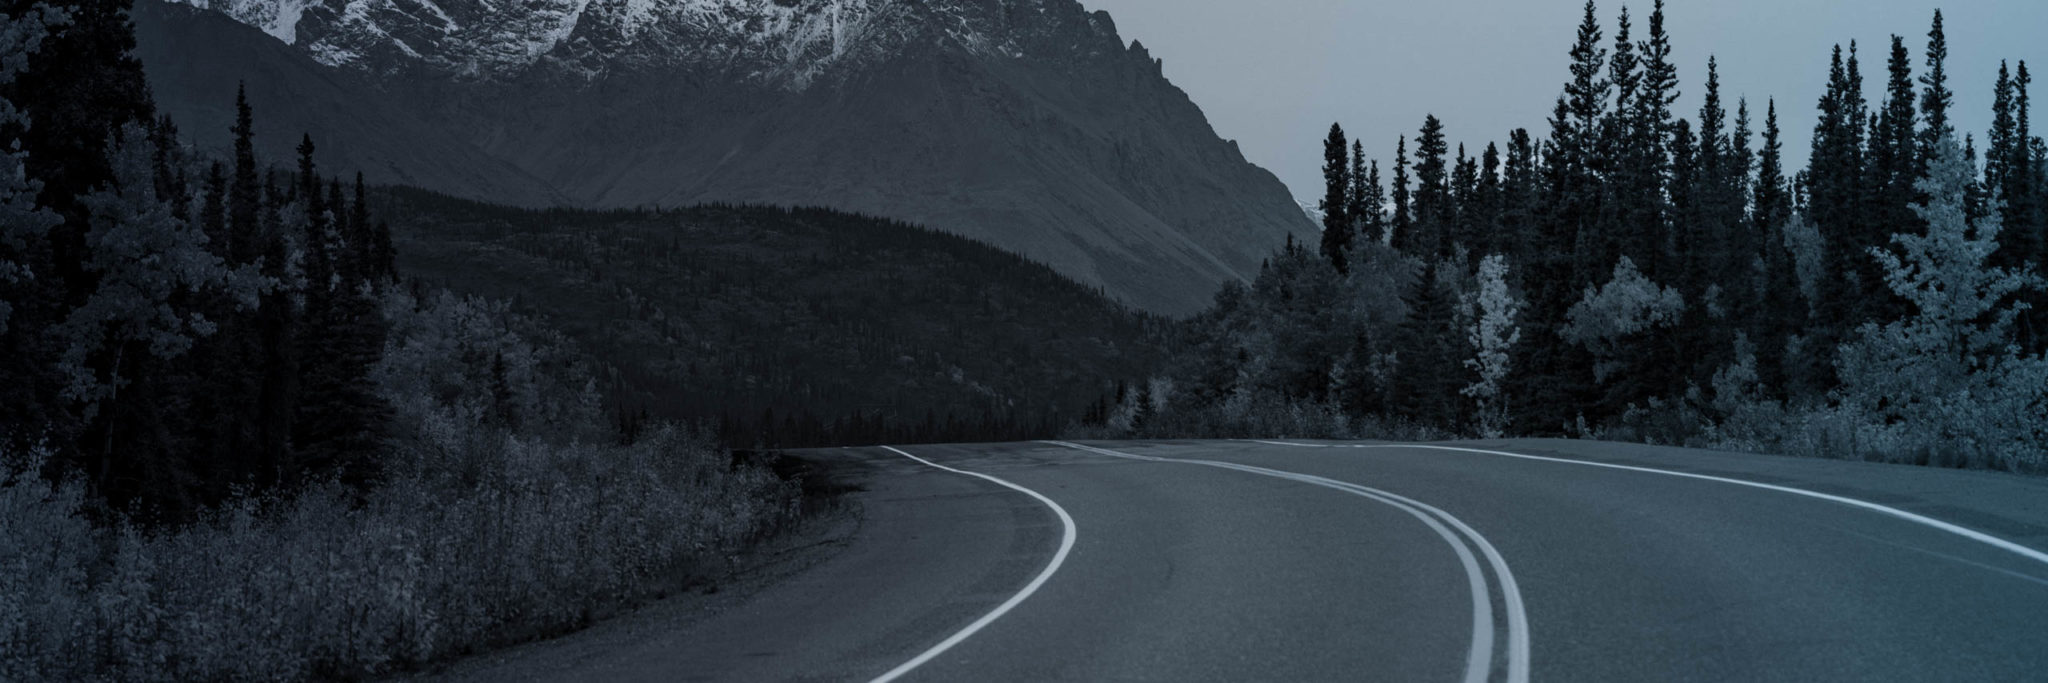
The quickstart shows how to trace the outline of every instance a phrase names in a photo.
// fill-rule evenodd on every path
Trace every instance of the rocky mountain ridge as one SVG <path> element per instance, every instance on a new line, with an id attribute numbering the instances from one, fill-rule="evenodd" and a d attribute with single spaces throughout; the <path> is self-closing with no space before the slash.
<path id="1" fill-rule="evenodd" d="M 1223 280 L 1247 278 L 1286 237 L 1314 232 L 1279 181 L 1217 136 L 1201 112 L 1140 43 L 1124 44 L 1109 16 L 1068 0 L 347 0 L 185 0 L 202 7 L 138 0 L 136 18 L 141 53 L 160 103 L 204 144 L 223 146 L 234 86 L 246 80 L 259 111 L 259 147 L 281 160 L 304 130 L 358 156 L 331 161 L 332 167 L 474 199 L 524 206 L 635 207 L 730 202 L 825 206 L 918 222 L 1024 254 L 1142 308 L 1171 314 L 1198 310 Z"/>

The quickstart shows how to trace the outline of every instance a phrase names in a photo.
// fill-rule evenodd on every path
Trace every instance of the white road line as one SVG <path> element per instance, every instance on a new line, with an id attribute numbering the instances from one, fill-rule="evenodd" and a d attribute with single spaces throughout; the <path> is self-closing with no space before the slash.
<path id="1" fill-rule="evenodd" d="M 1415 444 L 1353 444 L 1350 448 L 1407 448 L 1465 452 L 1531 460 L 1640 472 L 1711 481 L 1763 489 L 1818 499 L 1865 509 L 1930 527 L 2017 554 L 2037 562 L 2048 564 L 2048 553 L 1955 524 L 1867 501 L 1791 487 L 1732 478 L 1627 465 L 1472 448 Z M 1271 441 L 1257 441 L 1277 445 L 1308 447 L 1333 447 L 1321 444 L 1300 444 Z"/>
<path id="2" fill-rule="evenodd" d="M 1011 610 L 1034 593 L 1057 571 L 1067 558 L 1077 538 L 1077 529 L 1072 517 L 1054 501 L 1032 490 L 993 476 L 949 467 L 929 461 L 894 447 L 882 446 L 883 448 L 937 469 L 980 478 L 1031 496 L 1052 510 L 1060 519 L 1064 528 L 1062 540 L 1053 558 L 1041 572 L 1021 590 L 987 614 L 910 660 L 873 679 L 871 683 L 887 683 L 899 678 L 970 637 Z"/>
<path id="3" fill-rule="evenodd" d="M 1399 495 L 1359 485 L 1306 474 L 1219 461 L 1144 456 L 1060 441 L 1042 441 L 1046 443 L 1107 456 L 1142 461 L 1210 466 L 1285 479 L 1335 489 L 1377 501 L 1408 513 L 1422 521 L 1453 547 L 1467 574 L 1473 600 L 1473 637 L 1467 660 L 1465 683 L 1481 683 L 1491 675 L 1494 634 L 1492 605 L 1483 572 L 1471 551 L 1459 537 L 1439 521 L 1439 517 L 1470 538 L 1485 554 L 1501 582 L 1509 619 L 1509 643 L 1508 680 L 1512 683 L 1527 683 L 1529 654 L 1526 618 L 1518 588 L 1499 553 L 1470 527 L 1442 510 Z"/>

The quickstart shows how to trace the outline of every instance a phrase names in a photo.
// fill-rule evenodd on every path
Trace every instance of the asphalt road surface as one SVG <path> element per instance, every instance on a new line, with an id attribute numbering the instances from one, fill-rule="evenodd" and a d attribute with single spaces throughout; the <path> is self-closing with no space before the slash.
<path id="1" fill-rule="evenodd" d="M 575 636 L 470 661 L 444 674 L 470 680 L 810 680 L 999 681 L 1017 680 L 1714 681 L 2048 681 L 2048 480 L 1998 474 L 1580 442 L 1535 440 L 1434 444 L 1230 441 L 1043 443 L 843 449 L 802 453 L 855 487 L 860 523 L 827 554 L 712 613 L 648 620 L 629 630 Z"/>

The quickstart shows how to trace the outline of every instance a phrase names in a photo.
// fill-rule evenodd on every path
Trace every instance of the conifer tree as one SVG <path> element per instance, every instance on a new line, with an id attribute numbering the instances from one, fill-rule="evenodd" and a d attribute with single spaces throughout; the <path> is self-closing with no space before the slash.
<path id="1" fill-rule="evenodd" d="M 1458 415 L 1456 393 L 1461 386 L 1460 362 L 1455 351 L 1460 346 L 1456 329 L 1453 297 L 1441 286 L 1438 261 L 1426 259 L 1420 273 L 1405 298 L 1410 314 L 1400 327 L 1399 367 L 1394 384 L 1394 403 L 1404 416 L 1424 425 L 1455 429 Z"/>
<path id="2" fill-rule="evenodd" d="M 1805 325 L 1809 303 L 1801 296 L 1795 260 L 1789 247 L 1786 230 L 1793 216 L 1793 201 L 1782 166 L 1782 132 L 1779 126 L 1774 100 L 1769 100 L 1761 146 L 1759 150 L 1751 213 L 1751 230 L 1758 242 L 1753 251 L 1762 267 L 1758 298 L 1759 306 L 1749 325 L 1749 337 L 1757 343 L 1758 372 L 1763 385 L 1778 390 L 1785 388 L 1785 345 L 1790 336 Z"/>
<path id="3" fill-rule="evenodd" d="M 1987 151 L 1985 158 L 1983 177 L 1986 186 L 2006 190 L 2008 171 L 2015 158 L 2015 150 L 2021 146 L 2014 139 L 2017 132 L 2014 116 L 2013 83 L 2007 63 L 2001 60 L 1994 88 L 1993 119 L 1992 126 L 1987 135 Z"/>
<path id="4" fill-rule="evenodd" d="M 1872 296 L 1882 296 L 1874 264 L 1859 256 L 1864 248 L 1877 245 L 1869 240 L 1863 219 L 1863 192 L 1865 173 L 1862 155 L 1862 137 L 1866 129 L 1854 42 L 1845 61 L 1839 45 L 1835 47 L 1831 63 L 1828 89 L 1821 101 L 1813 141 L 1813 157 L 1806 176 L 1807 210 L 1804 214 L 1825 239 L 1829 274 L 1820 304 L 1822 330 L 1828 333 L 1823 348 L 1832 348 L 1841 335 L 1871 313 Z"/>
<path id="5" fill-rule="evenodd" d="M 1439 258 L 1447 249 L 1450 229 L 1454 217 L 1450 191 L 1450 170 L 1447 160 L 1449 150 L 1441 121 L 1433 115 L 1428 115 L 1420 130 L 1416 153 L 1415 170 L 1416 188 L 1413 201 L 1414 221 L 1415 225 L 1411 255 L 1427 259 Z"/>
<path id="6" fill-rule="evenodd" d="M 1921 173 L 1915 99 L 1909 54 L 1900 37 L 1895 35 L 1891 42 L 1885 103 L 1878 115 L 1878 121 L 1868 141 L 1869 156 L 1867 188 L 1864 195 L 1869 203 L 1858 242 L 1879 245 L 1886 244 L 1890 234 L 1910 231 L 1918 219 L 1909 208 L 1918 193 L 1914 186 Z M 1889 317 L 1897 311 L 1892 306 L 1880 306 L 1879 317 Z"/>
<path id="7" fill-rule="evenodd" d="M 2004 228 L 2000 236 L 2000 248 L 1992 260 L 2002 266 L 2016 268 L 2034 263 L 2037 269 L 2048 269 L 2048 262 L 2043 261 L 2039 179 L 2035 177 L 2038 164 L 2033 155 L 2028 91 L 2032 78 L 2022 61 L 2016 78 L 2012 77 L 2002 61 L 1995 90 L 1994 117 L 1984 164 L 1984 181 L 1987 191 L 1995 192 L 2002 203 L 2000 216 Z M 2021 331 L 2026 334 L 2034 332 L 2023 325 Z M 2029 312 L 2029 323 L 2036 316 Z"/>
<path id="8" fill-rule="evenodd" d="M 227 177 L 222 164 L 217 161 L 210 164 L 202 194 L 198 220 L 208 239 L 208 248 L 232 265 L 232 242 L 227 225 Z"/>
<path id="9" fill-rule="evenodd" d="M 1415 231 L 1411 195 L 1406 139 L 1404 134 L 1398 139 L 1391 193 L 1393 205 L 1393 213 L 1388 233 L 1390 237 L 1387 243 L 1404 252 L 1413 252 L 1415 239 Z"/>
<path id="10" fill-rule="evenodd" d="M 1340 124 L 1333 123 L 1325 142 L 1325 161 L 1323 169 L 1326 188 L 1320 207 L 1324 214 L 1321 241 L 1321 253 L 1340 274 L 1347 270 L 1345 254 L 1353 224 L 1347 213 L 1350 184 L 1349 176 L 1350 165 L 1346 138 Z"/>
<path id="11" fill-rule="evenodd" d="M 1350 239 L 1353 243 L 1368 240 L 1377 239 L 1381 229 L 1382 216 L 1378 207 L 1373 204 L 1369 196 L 1373 190 L 1370 185 L 1377 183 L 1377 179 L 1369 177 L 1368 161 L 1361 140 L 1353 140 L 1350 157 L 1349 184 L 1346 200 L 1346 213 L 1352 224 Z"/>
<path id="12" fill-rule="evenodd" d="M 1602 34 L 1593 1 L 1588 0 L 1570 55 L 1571 80 L 1566 85 L 1560 108 L 1561 117 L 1554 120 L 1550 163 L 1557 167 L 1551 190 L 1554 194 L 1552 216 L 1567 241 L 1552 244 L 1572 244 L 1574 256 L 1568 281 L 1558 283 L 1568 291 L 1599 268 L 1595 265 L 1606 253 L 1607 236 L 1601 231 L 1599 197 L 1603 193 L 1597 173 L 1606 165 L 1599 157 L 1602 123 L 1607 117 L 1612 81 L 1601 76 L 1609 52 L 1601 46 Z"/>
<path id="13" fill-rule="evenodd" d="M 1662 243 L 1628 250 L 1615 254 L 1616 258 L 1625 257 L 1648 265 L 1639 267 L 1647 276 L 1664 278 L 1686 289 L 1692 289 L 1694 270 L 1699 259 L 1710 246 L 1705 242 L 1708 234 L 1701 196 L 1705 185 L 1702 164 L 1702 141 L 1695 135 L 1690 120 L 1680 119 L 1673 124 L 1669 144 L 1671 175 L 1668 192 L 1674 215 L 1674 228 L 1664 233 Z"/>
<path id="14" fill-rule="evenodd" d="M 1385 212 L 1386 195 L 1378 165 L 1376 160 L 1370 160 L 1362 183 L 1363 193 L 1360 198 L 1358 213 L 1364 217 L 1360 238 L 1380 241 L 1383 244 L 1387 244 L 1391 237 Z"/>
<path id="15" fill-rule="evenodd" d="M 1502 163 L 1500 152 L 1496 144 L 1489 142 L 1479 161 L 1474 214 L 1471 220 L 1475 237 L 1475 253 L 1480 254 L 1504 254 L 1507 250 L 1507 242 L 1502 234 L 1501 220 L 1503 196 L 1501 181 Z"/>
<path id="16" fill-rule="evenodd" d="M 229 187 L 227 203 L 227 223 L 232 245 L 230 249 L 231 259 L 237 263 L 253 263 L 260 252 L 259 244 L 262 228 L 259 222 L 262 205 L 262 190 L 253 143 L 253 114 L 246 95 L 246 86 L 238 87 L 236 99 L 236 122 L 231 131 L 234 137 L 233 150 L 233 173 Z"/>
<path id="17" fill-rule="evenodd" d="M 1948 87 L 1945 66 L 1948 52 L 1941 10 L 1935 9 L 1925 52 L 1927 73 L 1919 79 L 1923 87 L 1920 103 L 1920 114 L 1925 124 L 1920 133 L 1919 143 L 1920 175 L 1925 176 L 1926 164 L 1941 139 L 1955 135 L 1955 130 L 1949 120 L 1949 112 L 1953 102 L 1953 93 Z"/>
<path id="18" fill-rule="evenodd" d="M 1532 264 L 1534 257 L 1529 251 L 1541 242 L 1537 233 L 1537 202 L 1539 197 L 1540 175 L 1537 167 L 1536 148 L 1528 131 L 1518 128 L 1509 134 L 1506 157 L 1501 171 L 1500 212 L 1499 218 L 1500 232 L 1494 241 L 1514 264 Z"/>
<path id="19" fill-rule="evenodd" d="M 1465 249 L 1467 261 L 1473 261 L 1485 253 L 1484 246 L 1480 241 L 1484 236 L 1480 225 L 1486 211 L 1479 193 L 1479 174 L 1477 161 L 1467 155 L 1462 142 L 1458 147 L 1451 183 L 1452 199 L 1452 216 L 1450 238 L 1444 250 L 1447 254 L 1455 252 L 1455 247 Z"/>
<path id="20" fill-rule="evenodd" d="M 1674 124 L 1671 108 L 1679 96 L 1677 67 L 1671 60 L 1671 47 L 1662 0 L 1655 1 L 1648 25 L 1649 38 L 1638 46 L 1643 70 L 1638 94 L 1630 105 L 1631 130 L 1618 153 L 1623 160 L 1621 206 L 1607 213 L 1620 217 L 1621 224 L 1611 227 L 1613 248 L 1590 266 L 1604 268 L 1621 254 L 1631 254 L 1654 269 L 1659 260 L 1653 252 L 1659 245 L 1673 242 L 1667 236 L 1672 229 L 1672 208 L 1668 201 L 1674 152 L 1667 146 Z"/>

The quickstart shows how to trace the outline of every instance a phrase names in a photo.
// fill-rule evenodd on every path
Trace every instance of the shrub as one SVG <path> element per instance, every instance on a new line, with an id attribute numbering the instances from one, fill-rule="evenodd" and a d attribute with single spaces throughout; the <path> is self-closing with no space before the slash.
<path id="1" fill-rule="evenodd" d="M 583 625 L 597 614 L 682 585 L 795 518 L 794 488 L 759 467 L 740 467 L 706 435 L 673 426 L 654 429 L 629 446 L 593 438 L 603 421 L 582 363 L 557 340 L 534 342 L 535 322 L 517 319 L 502 305 L 441 295 L 422 303 L 395 295 L 385 309 L 393 321 L 392 346 L 377 374 L 402 426 L 383 485 L 362 496 L 338 484 L 317 485 L 289 500 L 242 498 L 183 528 L 151 531 L 127 523 L 101 527 L 86 522 L 83 486 L 39 478 L 41 453 L 17 454 L 0 483 L 0 680 L 289 680 L 367 676 Z"/>

